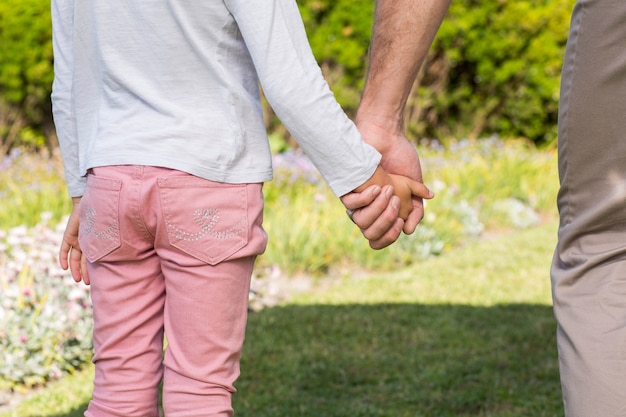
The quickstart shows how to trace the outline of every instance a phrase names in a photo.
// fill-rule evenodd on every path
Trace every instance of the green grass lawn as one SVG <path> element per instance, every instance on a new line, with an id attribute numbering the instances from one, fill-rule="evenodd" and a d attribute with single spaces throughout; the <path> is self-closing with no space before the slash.
<path id="1" fill-rule="evenodd" d="M 562 415 L 555 341 L 555 323 L 550 305 L 549 266 L 556 237 L 556 222 L 550 222 L 528 230 L 486 238 L 405 269 L 389 273 L 353 276 L 345 272 L 330 285 L 326 283 L 295 297 L 287 304 L 251 314 L 235 404 L 236 416 L 247 417 L 393 417 L 448 416 L 557 417 Z M 16 410 L 0 417 L 79 417 L 89 400 L 92 367 L 28 397 Z"/>

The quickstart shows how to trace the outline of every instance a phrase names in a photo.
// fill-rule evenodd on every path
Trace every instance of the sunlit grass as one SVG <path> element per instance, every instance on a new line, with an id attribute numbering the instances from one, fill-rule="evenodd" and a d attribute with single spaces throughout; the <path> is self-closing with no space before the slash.
<path id="1" fill-rule="evenodd" d="M 67 195 L 60 155 L 57 151 L 51 155 L 26 153 L 15 149 L 11 154 L 0 161 L 0 199 L 1 203 L 0 216 L 0 230 L 5 230 L 20 225 L 33 226 L 41 221 L 41 214 L 45 212 L 50 213 L 53 221 L 58 221 L 64 216 L 68 214 L 71 208 L 71 202 Z"/>
<path id="2" fill-rule="evenodd" d="M 258 268 L 277 267 L 287 276 L 303 273 L 318 275 L 324 286 L 296 296 L 282 307 L 266 309 L 251 316 L 240 393 L 235 399 L 239 415 L 247 416 L 449 416 L 556 416 L 560 411 L 548 274 L 556 227 L 554 203 L 557 188 L 556 161 L 553 150 L 540 151 L 525 143 L 489 140 L 480 142 L 463 141 L 444 147 L 434 142 L 419 147 L 427 184 L 438 194 L 427 203 L 425 219 L 414 234 L 381 251 L 373 251 L 344 213 L 343 207 L 303 158 L 293 154 L 286 168 L 278 160 L 276 180 L 265 185 L 266 204 L 265 226 L 271 238 L 267 252 L 258 262 Z M 2 164 L 0 189 L 6 209 L 1 210 L 0 231 L 9 229 L 2 250 L 13 257 L 10 239 L 19 224 L 37 235 L 42 212 L 50 213 L 52 223 L 70 212 L 59 158 L 25 154 L 9 156 Z M 0 417 L 79 417 L 89 398 L 91 365 L 84 370 L 65 377 L 27 400 L 17 409 Z M 331 396 L 339 390 L 346 395 Z"/>
<path id="3" fill-rule="evenodd" d="M 299 274 L 353 278 L 355 271 L 392 271 L 418 265 L 436 255 L 443 255 L 480 239 L 490 238 L 516 230 L 532 227 L 555 218 L 554 202 L 557 188 L 556 162 L 553 150 L 538 150 L 526 142 L 489 139 L 481 141 L 460 141 L 443 146 L 436 142 L 424 143 L 419 148 L 427 184 L 436 192 L 436 198 L 426 203 L 426 217 L 413 235 L 402 237 L 397 243 L 382 251 L 373 251 L 347 216 L 340 202 L 331 192 L 307 158 L 293 150 L 275 156 L 275 180 L 265 185 L 266 205 L 264 225 L 270 237 L 267 252 L 258 260 L 256 276 L 261 282 L 266 271 L 289 277 Z M 59 271 L 54 266 L 62 224 L 56 224 L 69 210 L 69 203 L 62 177 L 62 165 L 58 154 L 44 156 L 15 152 L 2 161 L 0 192 L 4 198 L 0 229 L 0 269 L 5 282 L 0 298 L 8 314 L 4 314 L 2 325 L 11 337 L 3 338 L 7 357 L 0 361 L 0 387 L 18 384 L 33 385 L 40 384 L 83 363 L 78 359 L 69 364 L 38 360 L 56 351 L 50 349 L 28 354 L 28 366 L 15 367 L 16 359 L 26 354 L 24 340 L 31 346 L 45 346 L 47 329 L 55 329 L 55 321 L 32 320 L 30 303 L 22 311 L 13 306 L 13 293 L 23 291 L 35 294 L 33 286 L 19 284 L 19 279 L 31 265 L 36 267 L 37 294 L 54 293 L 52 284 L 59 284 L 59 279 L 47 279 L 50 272 Z M 71 358 L 88 358 L 82 343 L 76 347 L 72 341 L 70 348 L 77 351 Z M 363 286 L 362 299 L 376 293 L 376 287 Z M 62 305 L 65 296 L 58 295 L 44 306 Z M 471 273 L 464 262 L 457 268 L 461 275 Z M 419 288 L 414 291 L 433 294 L 433 288 Z M 22 328 L 29 320 L 42 325 Z M 20 235 L 27 240 L 26 246 L 19 246 Z M 67 308 L 51 315 L 59 318 Z M 446 283 L 445 296 L 451 295 Z M 80 323 L 91 321 L 86 315 Z M 458 277 L 451 282 L 464 282 Z"/>
<path id="4" fill-rule="evenodd" d="M 555 340 L 555 324 L 550 302 L 549 265 L 556 238 L 556 221 L 473 243 L 394 272 L 377 272 L 356 277 L 348 272 L 292 298 L 289 303 L 250 315 L 240 378 L 234 404 L 237 416 L 250 417 L 370 417 L 375 416 L 436 417 L 558 417 L 563 415 L 561 402 Z M 11 413 L 3 413 L 0 417 L 80 417 L 89 400 L 93 368 L 89 366 L 86 370 L 56 383 L 27 399 Z"/>
<path id="5" fill-rule="evenodd" d="M 436 198 L 426 203 L 426 216 L 415 234 L 402 237 L 396 245 L 381 251 L 372 251 L 355 226 L 349 221 L 340 202 L 330 191 L 308 160 L 297 153 L 288 153 L 276 158 L 276 179 L 265 185 L 266 205 L 264 225 L 270 237 L 267 251 L 259 260 L 259 267 L 277 266 L 287 274 L 300 273 L 323 274 L 344 264 L 354 264 L 367 269 L 394 269 L 452 248 L 485 233 L 531 226 L 547 218 L 554 218 L 556 213 L 554 205 L 558 185 L 555 150 L 538 150 L 526 142 L 489 139 L 480 141 L 461 141 L 442 146 L 438 142 L 424 143 L 418 147 L 424 170 L 424 181 L 436 194 Z M 0 213 L 0 230 L 23 224 L 31 226 L 39 222 L 41 212 L 51 212 L 54 221 L 68 214 L 71 206 L 63 180 L 63 171 L 59 156 L 55 153 L 51 158 L 19 153 L 6 158 L 0 171 L 0 193 L 4 206 Z"/>
<path id="6" fill-rule="evenodd" d="M 426 215 L 415 234 L 403 237 L 390 248 L 380 251 L 372 251 L 360 233 L 348 219 L 341 204 L 321 181 L 314 183 L 292 175 L 278 173 L 275 181 L 266 184 L 265 191 L 267 197 L 265 225 L 271 239 L 266 254 L 260 259 L 260 264 L 277 265 L 288 273 L 322 273 L 346 263 L 370 269 L 394 269 L 452 248 L 485 234 L 525 228 L 556 217 L 555 203 L 558 184 L 555 152 L 551 149 L 539 151 L 524 141 L 501 141 L 491 139 L 480 141 L 463 141 L 444 147 L 437 143 L 421 145 L 418 149 L 424 168 L 424 182 L 437 193 L 434 199 L 426 202 Z"/>

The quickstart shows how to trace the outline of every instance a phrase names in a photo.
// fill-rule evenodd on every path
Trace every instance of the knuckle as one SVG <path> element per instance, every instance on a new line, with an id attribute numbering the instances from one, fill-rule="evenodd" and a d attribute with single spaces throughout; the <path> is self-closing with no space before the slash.
<path id="1" fill-rule="evenodd" d="M 361 229 L 361 231 L 364 237 L 371 243 L 380 239 L 381 235 L 375 231 L 371 229 Z"/>

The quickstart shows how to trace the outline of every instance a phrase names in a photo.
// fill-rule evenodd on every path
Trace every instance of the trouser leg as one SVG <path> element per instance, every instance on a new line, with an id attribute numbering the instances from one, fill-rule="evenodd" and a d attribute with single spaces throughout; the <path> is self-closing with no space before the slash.
<path id="1" fill-rule="evenodd" d="M 254 257 L 219 263 L 208 276 L 201 272 L 196 277 L 188 273 L 184 279 L 172 278 L 167 284 L 166 319 L 165 323 L 168 342 L 165 359 L 164 392 L 164 408 L 168 417 L 183 416 L 200 416 L 223 417 L 232 416 L 231 396 L 235 392 L 234 383 L 239 375 L 239 363 L 246 325 L 248 292 Z"/>
<path id="2" fill-rule="evenodd" d="M 167 417 L 228 417 L 233 415 L 231 396 L 235 392 L 234 383 L 239 375 L 239 363 L 245 332 L 250 282 L 253 266 L 257 255 L 265 249 L 267 238 L 261 226 L 263 203 L 260 184 L 232 185 L 214 183 L 189 176 L 180 176 L 161 181 L 159 185 L 160 200 L 164 227 L 157 235 L 156 246 L 162 261 L 161 266 L 166 281 L 165 329 L 167 344 L 164 362 L 163 407 Z"/>
<path id="3" fill-rule="evenodd" d="M 93 397 L 85 414 L 89 417 L 158 417 L 158 387 L 162 378 L 163 327 L 163 309 L 165 297 L 165 288 L 158 257 L 152 246 L 152 239 L 143 221 L 143 204 L 141 167 L 109 167 L 105 169 L 95 169 L 94 174 L 89 176 L 87 190 L 81 202 L 81 247 L 91 262 L 88 267 L 91 280 L 91 293 L 94 311 L 94 351 L 95 375 Z"/>
<path id="4" fill-rule="evenodd" d="M 134 416 L 149 417 L 158 416 L 158 387 L 162 378 L 163 322 L 163 304 L 164 296 L 162 278 L 157 274 L 146 277 L 146 262 L 142 268 L 109 268 L 105 271 L 100 268 L 90 268 L 92 278 L 92 293 L 94 308 L 94 361 L 96 369 L 93 396 L 87 415 L 91 417 L 108 416 L 130 417 Z M 137 278 L 130 282 L 129 277 Z"/>
<path id="5" fill-rule="evenodd" d="M 584 0 L 577 3 L 574 10 L 563 69 L 559 115 L 559 172 L 561 183 L 558 199 L 560 217 L 559 240 L 551 270 L 555 314 L 558 322 L 557 341 L 565 412 L 568 417 L 597 417 L 626 416 L 626 3 L 622 0 Z"/>

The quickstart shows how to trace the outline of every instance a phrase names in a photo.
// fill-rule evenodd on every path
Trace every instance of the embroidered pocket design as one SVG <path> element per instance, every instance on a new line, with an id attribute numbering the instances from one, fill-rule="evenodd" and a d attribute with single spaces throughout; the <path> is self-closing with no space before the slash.
<path id="1" fill-rule="evenodd" d="M 119 219 L 119 207 L 121 182 L 111 179 L 89 175 L 87 181 L 87 187 L 84 195 L 80 203 L 79 215 L 80 219 L 79 240 L 81 249 L 90 262 L 96 262 L 121 246 Z"/>
<path id="2" fill-rule="evenodd" d="M 233 256 L 248 244 L 250 227 L 248 215 L 247 192 L 245 185 L 217 183 L 189 175 L 163 178 L 158 182 L 166 232 L 170 245 L 203 262 L 214 265 Z"/>
<path id="3" fill-rule="evenodd" d="M 87 208 L 85 211 L 84 227 L 82 224 L 81 226 L 83 229 L 83 235 L 86 236 L 92 234 L 96 239 L 103 240 L 119 239 L 119 226 L 116 220 L 104 230 L 100 231 L 93 229 L 97 219 L 97 214 L 95 209 L 91 208 Z"/>
<path id="4" fill-rule="evenodd" d="M 234 225 L 221 231 L 215 229 L 218 224 L 220 219 L 220 211 L 216 208 L 210 208 L 206 209 L 198 209 L 194 211 L 194 222 L 198 227 L 199 230 L 194 232 L 186 231 L 170 222 L 167 223 L 168 235 L 176 240 L 191 241 L 197 241 L 207 235 L 216 239 L 232 239 L 246 231 L 247 227 L 247 220 L 244 216 Z"/>

